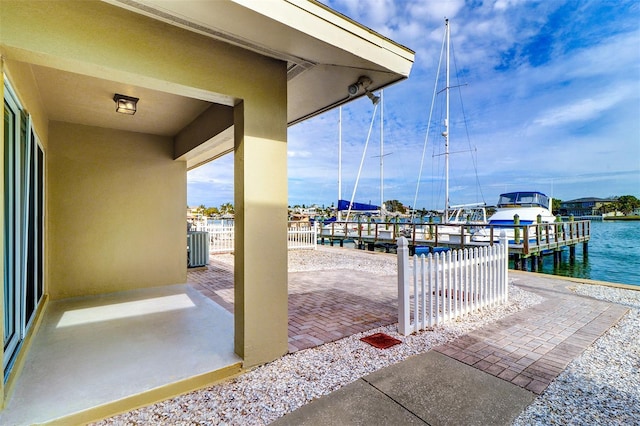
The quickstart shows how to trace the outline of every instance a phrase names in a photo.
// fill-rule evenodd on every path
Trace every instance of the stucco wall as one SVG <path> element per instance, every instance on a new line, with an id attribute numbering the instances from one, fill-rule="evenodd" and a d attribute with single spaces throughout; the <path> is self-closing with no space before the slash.
<path id="1" fill-rule="evenodd" d="M 287 352 L 287 261 L 286 228 L 287 201 L 286 136 L 287 92 L 286 63 L 96 1 L 0 2 L 2 50 L 10 59 L 218 103 L 234 107 L 235 207 L 236 211 L 235 322 L 236 351 L 250 367 L 270 360 Z M 47 156 L 47 282 L 52 299 L 181 282 L 186 279 L 186 163 L 172 160 L 174 144 L 162 138 L 61 123 L 50 123 Z"/>
<path id="2" fill-rule="evenodd" d="M 170 138 L 91 127 L 52 121 L 49 128 L 49 144 L 46 180 L 47 184 L 49 263 L 48 289 L 53 299 L 75 296 L 178 283 L 186 281 L 186 163 L 172 160 L 173 143 Z"/>

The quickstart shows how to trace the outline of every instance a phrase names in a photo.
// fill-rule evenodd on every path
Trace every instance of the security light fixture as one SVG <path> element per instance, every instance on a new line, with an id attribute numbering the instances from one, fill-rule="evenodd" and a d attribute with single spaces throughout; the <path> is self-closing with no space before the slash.
<path id="1" fill-rule="evenodd" d="M 360 90 L 361 89 L 367 90 L 367 89 L 373 81 L 368 77 L 366 76 L 360 76 L 357 82 L 348 86 L 348 92 L 350 96 L 355 96 Z"/>
<path id="2" fill-rule="evenodd" d="M 138 98 L 128 96 L 119 94 L 115 94 L 113 99 L 116 104 L 116 112 L 130 115 L 134 115 L 136 113 L 137 107 Z"/>
<path id="3" fill-rule="evenodd" d="M 372 81 L 369 77 L 365 76 L 361 76 L 356 83 L 354 83 L 348 86 L 348 90 L 349 96 L 353 96 L 357 95 L 360 90 L 363 89 L 368 97 L 372 102 L 375 106 L 379 102 L 380 98 L 369 91 L 368 88 L 372 83 Z"/>
<path id="4" fill-rule="evenodd" d="M 358 84 L 356 83 L 355 83 L 348 86 L 348 92 L 350 96 L 354 96 L 359 92 L 360 88 Z"/>
<path id="5" fill-rule="evenodd" d="M 380 100 L 380 97 L 375 95 L 371 92 L 368 90 L 365 91 L 365 92 L 368 98 L 372 101 L 373 105 L 377 105 Z"/>

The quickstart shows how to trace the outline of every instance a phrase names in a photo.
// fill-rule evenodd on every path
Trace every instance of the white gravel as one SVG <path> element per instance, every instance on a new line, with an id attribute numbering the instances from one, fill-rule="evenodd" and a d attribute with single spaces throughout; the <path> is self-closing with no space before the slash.
<path id="1" fill-rule="evenodd" d="M 510 285 L 509 304 L 469 316 L 461 320 L 410 336 L 400 336 L 393 325 L 355 335 L 315 348 L 299 351 L 248 372 L 237 378 L 102 421 L 100 425 L 195 425 L 264 425 L 323 395 L 327 394 L 372 372 L 428 350 L 517 311 L 541 302 L 541 297 Z M 516 425 L 579 424 L 640 424 L 640 376 L 640 352 L 638 336 L 640 332 L 640 292 L 580 285 L 577 292 L 631 306 L 631 312 L 567 368 L 549 387 L 516 421 Z M 295 272 L 339 267 L 385 274 L 395 274 L 396 256 L 361 252 L 354 250 L 321 249 L 313 252 L 289 252 L 289 270 Z M 381 331 L 401 340 L 403 344 L 381 351 L 360 341 L 360 337 Z M 233 256 L 217 256 L 218 261 L 233 263 Z"/>
<path id="2" fill-rule="evenodd" d="M 288 252 L 288 268 L 289 272 L 295 272 L 329 270 L 335 269 L 337 264 L 342 269 L 350 269 L 370 272 L 382 275 L 392 275 L 397 273 L 397 262 L 395 254 L 389 254 L 378 252 L 373 252 L 358 250 L 351 248 L 340 248 L 334 247 L 318 246 L 317 250 L 294 250 Z M 216 262 L 220 262 L 232 266 L 234 261 L 234 256 L 231 254 L 221 254 L 214 257 Z"/>

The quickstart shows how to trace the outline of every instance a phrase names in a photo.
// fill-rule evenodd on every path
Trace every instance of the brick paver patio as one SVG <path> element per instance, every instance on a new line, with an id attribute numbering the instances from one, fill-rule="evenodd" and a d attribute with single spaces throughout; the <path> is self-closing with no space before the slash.
<path id="1" fill-rule="evenodd" d="M 528 291 L 537 293 L 547 299 L 542 303 L 511 315 L 435 349 L 439 352 L 538 394 L 542 392 L 566 367 L 574 359 L 622 317 L 628 311 L 626 307 L 573 294 L 565 288 L 571 284 L 542 275 L 519 274 L 515 277 L 515 284 Z"/>
<path id="2" fill-rule="evenodd" d="M 512 274 L 509 280 L 526 290 L 537 293 L 546 299 L 542 303 L 509 316 L 439 347 L 434 350 L 502 379 L 539 394 L 565 369 L 567 365 L 613 325 L 628 311 L 627 307 L 576 295 L 567 289 L 570 283 L 546 274 Z M 393 276 L 381 276 L 371 273 L 346 270 L 321 271 L 289 273 L 289 351 L 293 352 L 316 346 L 354 334 L 397 322 L 397 277 Z M 212 259 L 207 270 L 189 272 L 189 282 L 205 295 L 233 313 L 233 268 Z"/>
<path id="3" fill-rule="evenodd" d="M 292 352 L 313 347 L 349 336 L 354 334 L 397 322 L 397 279 L 395 275 L 381 277 L 373 273 L 344 270 L 330 270 L 332 271 L 289 272 L 288 291 L 289 295 L 288 304 L 289 316 L 288 329 L 289 351 Z M 213 256 L 207 269 L 189 272 L 188 280 L 200 292 L 233 313 L 233 267 L 217 261 Z"/>

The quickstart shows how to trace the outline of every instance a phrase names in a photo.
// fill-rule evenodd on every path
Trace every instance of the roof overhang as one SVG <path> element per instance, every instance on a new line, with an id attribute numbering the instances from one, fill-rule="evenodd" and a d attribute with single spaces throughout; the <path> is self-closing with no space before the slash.
<path id="1" fill-rule="evenodd" d="M 109 3 L 258 53 L 287 62 L 288 78 L 288 124 L 294 124 L 363 95 L 362 91 L 354 97 L 349 96 L 347 88 L 364 74 L 372 80 L 369 90 L 378 90 L 408 77 L 414 60 L 414 52 L 378 34 L 354 21 L 315 1 L 305 0 L 288 0 L 266 1 L 242 0 L 189 1 L 179 0 L 102 0 Z"/>

